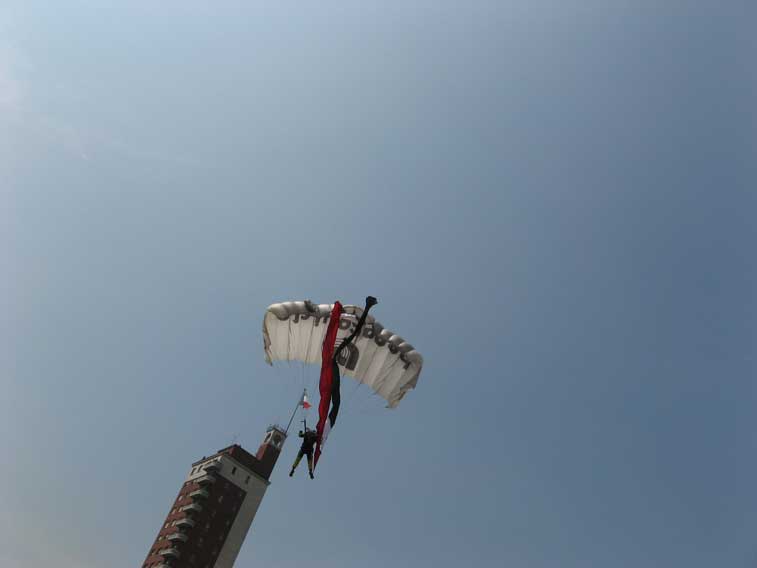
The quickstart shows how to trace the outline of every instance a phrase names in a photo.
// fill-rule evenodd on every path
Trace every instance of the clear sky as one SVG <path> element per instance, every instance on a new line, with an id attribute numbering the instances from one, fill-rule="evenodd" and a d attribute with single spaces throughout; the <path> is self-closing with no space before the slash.
<path id="1" fill-rule="evenodd" d="M 266 306 L 288 298 L 360 303 L 368 293 L 381 299 L 374 316 L 417 346 L 427 361 L 418 386 L 394 412 L 345 380 L 343 407 L 314 481 L 285 475 L 298 446 L 290 439 L 237 564 L 244 568 L 332 568 L 501 566 L 519 568 L 753 567 L 757 561 L 757 292 L 757 9 L 752 1 L 707 2 L 591 0 L 320 2 L 3 1 L 0 16 L 0 566 L 11 568 L 125 568 L 139 566 L 192 462 L 236 440 L 254 450 L 270 422 L 286 420 L 303 382 L 315 382 L 314 370 L 265 366 L 260 328 Z"/>

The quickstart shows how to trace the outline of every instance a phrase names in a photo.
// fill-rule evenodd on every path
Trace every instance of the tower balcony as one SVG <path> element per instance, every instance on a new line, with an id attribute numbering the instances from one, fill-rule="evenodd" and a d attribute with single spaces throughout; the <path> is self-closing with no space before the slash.
<path id="1" fill-rule="evenodd" d="M 203 485 L 215 483 L 216 481 L 216 477 L 210 474 L 205 474 L 193 480 L 194 482 L 200 484 L 198 485 Z"/>
<path id="2" fill-rule="evenodd" d="M 201 488 L 189 493 L 189 497 L 193 499 L 205 499 L 209 497 L 209 492 L 206 490 Z"/>
<path id="3" fill-rule="evenodd" d="M 175 533 L 168 534 L 166 537 L 167 540 L 172 541 L 176 541 L 187 542 L 188 538 L 189 537 L 185 534 L 181 532 L 173 532 Z"/>
<path id="4" fill-rule="evenodd" d="M 215 472 L 220 471 L 221 467 L 221 465 L 219 461 L 214 461 L 205 465 L 203 469 L 208 472 Z"/>
<path id="5" fill-rule="evenodd" d="M 180 519 L 179 519 L 175 522 L 175 526 L 183 528 L 191 528 L 195 526 L 195 522 L 192 518 L 188 517 L 184 517 Z"/>
<path id="6" fill-rule="evenodd" d="M 196 503 L 191 503 L 187 505 L 184 506 L 179 509 L 180 512 L 200 512 L 204 509 L 203 508 L 200 504 Z"/>
<path id="7" fill-rule="evenodd" d="M 178 558 L 180 557 L 180 553 L 177 549 L 173 547 L 168 547 L 170 548 L 165 548 L 158 551 L 158 554 L 169 558 Z"/>

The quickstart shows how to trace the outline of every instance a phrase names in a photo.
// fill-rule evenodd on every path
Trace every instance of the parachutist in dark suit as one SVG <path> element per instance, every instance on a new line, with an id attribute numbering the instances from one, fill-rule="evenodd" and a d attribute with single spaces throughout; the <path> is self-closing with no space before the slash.
<path id="1" fill-rule="evenodd" d="M 313 479 L 313 449 L 318 437 L 316 431 L 306 428 L 304 432 L 300 430 L 299 435 L 303 440 L 295 461 L 292 466 L 289 476 L 292 477 L 296 468 L 299 464 L 303 456 L 306 455 L 308 464 L 310 478 Z"/>

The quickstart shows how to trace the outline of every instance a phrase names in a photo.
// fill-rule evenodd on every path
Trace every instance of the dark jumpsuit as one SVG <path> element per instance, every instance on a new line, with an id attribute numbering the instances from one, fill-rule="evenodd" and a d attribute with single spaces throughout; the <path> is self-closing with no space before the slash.
<path id="1" fill-rule="evenodd" d="M 317 439 L 317 434 L 315 431 L 307 429 L 304 433 L 300 431 L 298 436 L 304 438 L 291 471 L 293 472 L 299 464 L 304 454 L 307 456 L 308 466 L 310 472 L 312 475 L 313 465 L 313 448 Z"/>

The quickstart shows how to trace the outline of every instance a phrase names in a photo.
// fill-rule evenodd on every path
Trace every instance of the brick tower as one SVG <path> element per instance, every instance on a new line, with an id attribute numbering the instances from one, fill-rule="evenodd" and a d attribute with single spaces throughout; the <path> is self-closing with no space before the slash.
<path id="1" fill-rule="evenodd" d="M 270 426 L 256 454 L 252 455 L 236 443 L 194 463 L 152 545 L 143 564 L 143 568 L 232 568 L 269 483 L 269 478 L 286 438 L 284 430 L 277 426 Z"/>

